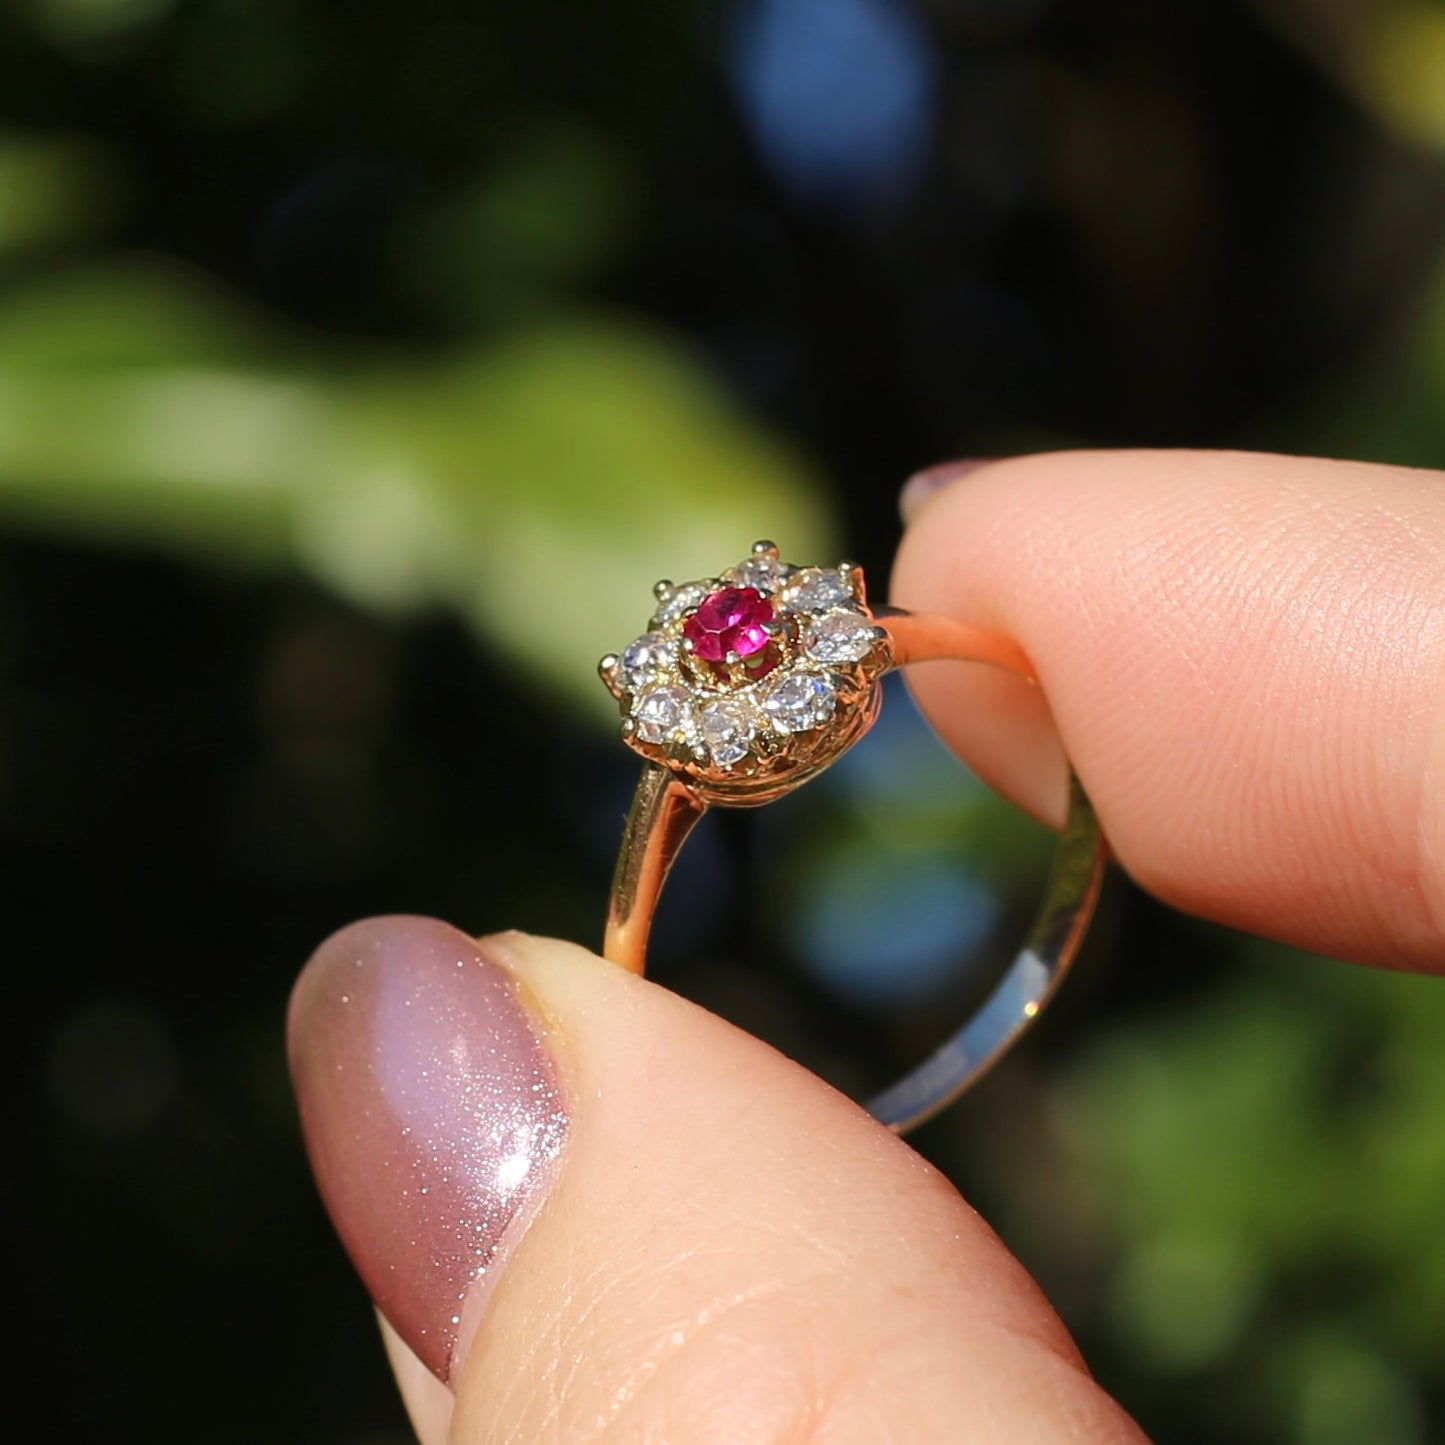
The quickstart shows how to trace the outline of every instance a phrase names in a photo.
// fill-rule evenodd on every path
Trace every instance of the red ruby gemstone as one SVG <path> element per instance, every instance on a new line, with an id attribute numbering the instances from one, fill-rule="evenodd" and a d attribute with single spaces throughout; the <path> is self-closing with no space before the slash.
<path id="1" fill-rule="evenodd" d="M 758 662 L 749 665 L 761 675 L 772 666 L 760 667 L 771 640 L 764 627 L 775 619 L 773 606 L 755 588 L 724 588 L 709 595 L 683 623 L 683 637 L 692 643 L 694 657 L 709 663 L 722 663 L 730 651 L 742 659 L 759 658 Z"/>

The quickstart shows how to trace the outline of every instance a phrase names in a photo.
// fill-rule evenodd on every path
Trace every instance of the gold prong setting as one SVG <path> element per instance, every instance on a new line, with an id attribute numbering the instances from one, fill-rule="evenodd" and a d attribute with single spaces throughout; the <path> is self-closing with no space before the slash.
<path id="1" fill-rule="evenodd" d="M 657 604 L 647 631 L 599 664 L 601 678 L 621 705 L 623 739 L 634 751 L 686 778 L 700 795 L 712 801 L 740 804 L 768 801 L 820 770 L 865 733 L 877 714 L 878 678 L 892 663 L 890 639 L 867 610 L 862 569 L 846 561 L 835 568 L 797 567 L 783 562 L 774 543 L 758 542 L 746 559 L 712 578 L 678 584 L 659 582 L 654 590 Z"/>

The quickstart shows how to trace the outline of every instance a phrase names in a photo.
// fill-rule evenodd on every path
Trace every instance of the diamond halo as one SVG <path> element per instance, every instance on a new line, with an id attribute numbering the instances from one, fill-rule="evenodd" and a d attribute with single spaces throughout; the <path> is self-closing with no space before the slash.
<path id="1" fill-rule="evenodd" d="M 598 671 L 621 707 L 623 740 L 646 760 L 668 768 L 707 801 L 739 805 L 767 802 L 820 771 L 862 736 L 877 716 L 880 693 L 876 680 L 893 663 L 890 638 L 867 607 L 862 570 L 846 562 L 835 568 L 798 567 L 782 562 L 772 542 L 758 542 L 749 557 L 715 577 L 680 584 L 657 583 L 655 609 L 647 629 L 620 652 L 603 658 Z"/>

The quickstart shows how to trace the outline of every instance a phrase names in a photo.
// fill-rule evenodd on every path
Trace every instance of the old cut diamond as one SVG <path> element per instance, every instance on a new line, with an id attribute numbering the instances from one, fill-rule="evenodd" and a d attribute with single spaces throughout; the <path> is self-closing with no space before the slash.
<path id="1" fill-rule="evenodd" d="M 794 672 L 779 679 L 770 686 L 764 701 L 764 709 L 779 729 L 789 733 L 805 731 L 821 725 L 831 717 L 836 707 L 836 689 L 831 678 L 823 674 L 807 672 Z"/>
<path id="2" fill-rule="evenodd" d="M 623 652 L 620 659 L 623 684 L 630 690 L 634 690 L 654 680 L 675 658 L 676 644 L 658 632 L 649 632 L 635 639 Z"/>
<path id="3" fill-rule="evenodd" d="M 796 575 L 788 589 L 785 600 L 792 609 L 804 612 L 817 612 L 853 603 L 855 599 L 851 587 L 837 573 L 818 568 L 806 570 Z"/>
<path id="4" fill-rule="evenodd" d="M 699 581 L 681 584 L 669 590 L 660 600 L 654 619 L 654 625 L 667 627 L 703 602 L 712 590 L 711 584 Z"/>
<path id="5" fill-rule="evenodd" d="M 702 736 L 714 763 L 727 768 L 745 757 L 762 721 L 751 704 L 740 698 L 726 698 L 709 703 L 702 708 L 699 719 Z"/>
<path id="6" fill-rule="evenodd" d="M 678 735 L 688 733 L 692 727 L 692 698 L 687 689 L 676 686 L 654 688 L 640 696 L 633 710 L 633 716 L 638 735 L 645 741 L 656 744 Z"/>
<path id="7" fill-rule="evenodd" d="M 872 626 L 863 615 L 850 611 L 838 611 L 822 616 L 809 624 L 804 635 L 804 648 L 811 657 L 825 663 L 857 662 L 864 658 L 874 647 L 877 638 Z"/>
<path id="8" fill-rule="evenodd" d="M 777 591 L 793 572 L 793 568 L 773 557 L 758 555 L 740 564 L 732 571 L 739 587 L 756 589 L 765 594 Z"/>

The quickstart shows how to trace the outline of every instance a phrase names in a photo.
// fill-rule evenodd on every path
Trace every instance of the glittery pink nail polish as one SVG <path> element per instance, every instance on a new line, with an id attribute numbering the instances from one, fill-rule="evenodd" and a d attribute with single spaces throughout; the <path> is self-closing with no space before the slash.
<path id="1" fill-rule="evenodd" d="M 417 917 L 389 917 L 353 924 L 329 938 L 306 965 L 293 994 L 288 1027 L 290 1062 L 309 1156 L 326 1206 L 355 1267 L 381 1312 L 429 1369 L 449 1384 L 483 1310 L 492 1280 L 546 1196 L 567 1131 L 566 1114 L 543 1023 L 525 1003 L 521 987 L 480 943 L 444 923 Z"/>

